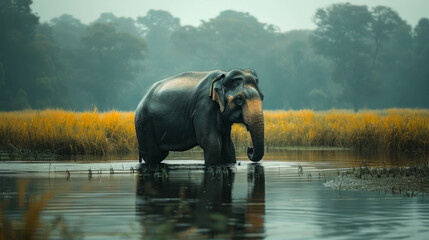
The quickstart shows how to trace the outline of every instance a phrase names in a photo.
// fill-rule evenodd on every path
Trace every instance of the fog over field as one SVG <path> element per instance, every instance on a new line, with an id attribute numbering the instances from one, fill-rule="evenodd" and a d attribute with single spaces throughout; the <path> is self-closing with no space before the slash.
<path id="1" fill-rule="evenodd" d="M 323 8 L 335 3 L 344 2 L 349 2 L 356 5 L 366 5 L 370 7 L 381 5 L 390 7 L 397 11 L 410 25 L 416 25 L 419 19 L 424 16 L 428 17 L 429 5 L 426 0 L 412 0 L 408 1 L 400 0 L 353 0 L 349 1 L 329 0 L 268 0 L 264 1 L 252 0 L 204 0 L 200 1 L 190 0 L 147 0 L 143 1 L 139 0 L 128 0 L 124 1 L 110 0 L 93 0 L 89 1 L 81 0 L 33 0 L 32 8 L 39 16 L 41 21 L 48 21 L 63 14 L 69 14 L 79 19 L 86 24 L 90 23 L 96 20 L 102 12 L 110 12 L 119 17 L 127 17 L 136 18 L 144 14 L 151 9 L 164 10 L 181 19 L 181 25 L 187 25 L 198 26 L 202 19 L 206 21 L 217 16 L 221 11 L 228 10 L 233 10 L 243 12 L 248 12 L 257 18 L 261 22 L 273 24 L 277 26 L 283 31 L 287 31 L 301 29 L 314 29 L 317 27 L 312 20 L 315 12 L 318 8 Z"/>
<path id="2" fill-rule="evenodd" d="M 101 1 L 59 1 L 49 0 L 17 1 L 5 0 L 1 2 L 0 15 L 0 55 L 0 111 L 31 109 L 60 108 L 79 111 L 97 108 L 101 110 L 134 110 L 147 89 L 156 81 L 186 71 L 228 70 L 234 68 L 251 68 L 257 72 L 260 80 L 260 87 L 265 96 L 263 109 L 306 109 L 323 110 L 335 108 L 349 109 L 414 108 L 429 108 L 429 4 L 424 0 L 404 1 L 400 0 L 352 1 L 348 3 L 326 0 L 282 1 L 278 0 L 256 1 L 197 1 L 186 0 L 180 1 Z"/>

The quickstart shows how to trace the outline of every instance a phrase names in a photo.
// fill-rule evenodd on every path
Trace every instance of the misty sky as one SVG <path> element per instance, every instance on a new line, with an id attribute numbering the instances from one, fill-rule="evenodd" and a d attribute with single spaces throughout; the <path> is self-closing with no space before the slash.
<path id="1" fill-rule="evenodd" d="M 223 10 L 229 9 L 238 11 L 247 12 L 256 17 L 261 22 L 277 25 L 283 31 L 287 31 L 295 29 L 314 29 L 315 25 L 313 24 L 312 19 L 316 9 L 328 6 L 333 3 L 345 1 L 331 0 L 33 0 L 32 10 L 39 15 L 41 22 L 47 21 L 66 13 L 70 14 L 79 19 L 84 23 L 88 23 L 93 21 L 98 18 L 101 13 L 106 12 L 111 12 L 118 16 L 123 16 L 135 18 L 138 16 L 143 16 L 151 9 L 158 9 L 167 10 L 175 16 L 180 18 L 182 25 L 192 25 L 197 26 L 203 20 L 208 20 L 215 17 Z M 429 0 L 350 0 L 351 4 L 372 6 L 382 5 L 390 7 L 396 10 L 402 18 L 414 27 L 421 17 L 429 17 Z"/>

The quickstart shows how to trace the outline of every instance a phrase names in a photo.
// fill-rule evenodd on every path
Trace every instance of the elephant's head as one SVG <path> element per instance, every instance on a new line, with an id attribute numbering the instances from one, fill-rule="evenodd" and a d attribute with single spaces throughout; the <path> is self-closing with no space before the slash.
<path id="1" fill-rule="evenodd" d="M 247 153 L 250 160 L 256 162 L 261 160 L 264 154 L 264 121 L 262 107 L 262 102 L 264 97 L 258 86 L 259 81 L 255 71 L 251 70 L 242 70 L 236 69 L 221 74 L 213 80 L 210 90 L 210 98 L 219 104 L 219 108 L 222 118 L 231 123 L 244 123 L 251 135 L 253 146 L 248 148 Z"/>

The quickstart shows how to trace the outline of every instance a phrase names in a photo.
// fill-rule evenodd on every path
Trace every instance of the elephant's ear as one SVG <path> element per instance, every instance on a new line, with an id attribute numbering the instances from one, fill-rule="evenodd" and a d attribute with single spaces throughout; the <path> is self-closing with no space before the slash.
<path id="1" fill-rule="evenodd" d="M 217 102 L 218 103 L 220 108 L 220 112 L 223 112 L 225 108 L 224 103 L 224 89 L 222 85 L 222 81 L 221 81 L 225 76 L 224 74 L 220 74 L 220 75 L 213 79 L 210 89 L 210 93 L 209 96 L 212 100 Z"/>

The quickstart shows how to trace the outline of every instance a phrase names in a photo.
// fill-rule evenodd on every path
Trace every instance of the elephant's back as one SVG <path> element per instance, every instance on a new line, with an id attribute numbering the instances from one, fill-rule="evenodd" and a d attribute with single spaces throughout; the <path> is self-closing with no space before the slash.
<path id="1" fill-rule="evenodd" d="M 165 114 L 175 112 L 182 112 L 187 116 L 195 104 L 195 101 L 199 101 L 201 94 L 208 96 L 210 84 L 211 84 L 210 75 L 217 71 L 207 71 L 205 72 L 185 72 L 154 83 L 142 100 L 139 107 L 139 111 L 148 115 L 153 115 Z"/>
<path id="2" fill-rule="evenodd" d="M 202 80 L 206 78 L 211 72 L 185 72 L 154 83 L 142 100 L 140 104 L 140 111 L 144 114 L 154 116 L 169 115 L 167 114 L 182 112 L 186 115 L 189 110 L 190 110 L 191 100 L 194 94 L 201 84 Z"/>
<path id="3" fill-rule="evenodd" d="M 160 92 L 167 91 L 184 91 L 188 90 L 190 91 L 196 87 L 201 81 L 203 79 L 208 76 L 211 72 L 185 72 L 160 81 L 158 86 L 156 87 L 156 91 Z"/>

